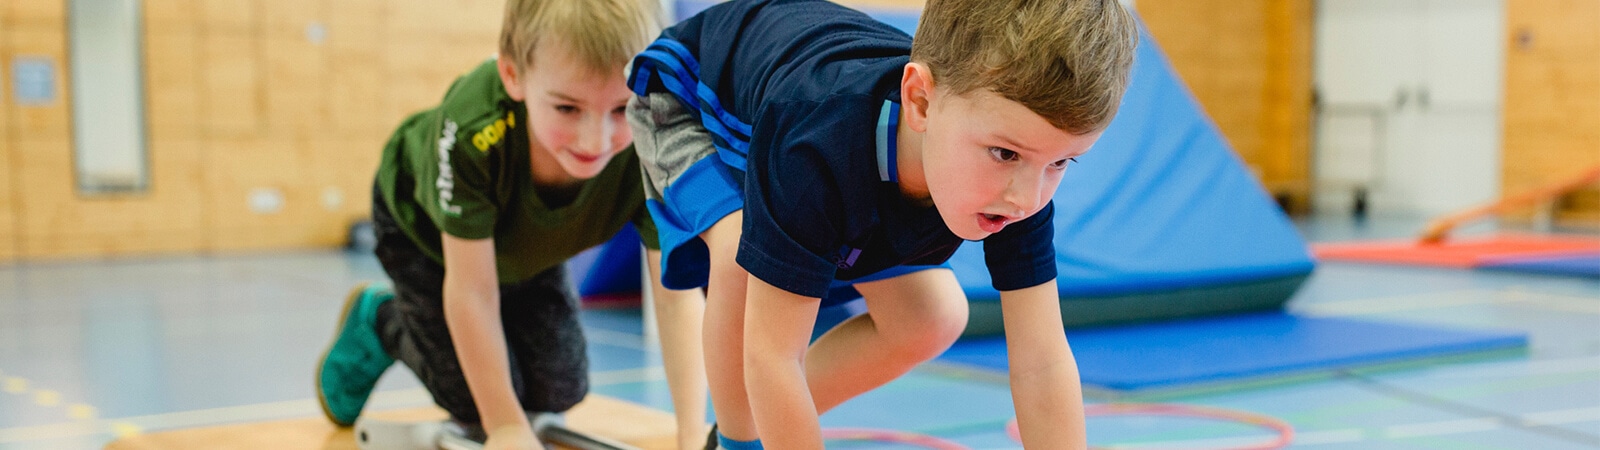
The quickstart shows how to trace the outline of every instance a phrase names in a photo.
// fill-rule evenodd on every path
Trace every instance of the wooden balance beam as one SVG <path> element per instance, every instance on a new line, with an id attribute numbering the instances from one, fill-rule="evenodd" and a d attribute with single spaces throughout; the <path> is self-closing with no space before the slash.
<path id="1" fill-rule="evenodd" d="M 121 438 L 108 445 L 106 450 L 225 449 L 297 449 L 358 450 L 352 428 L 334 426 L 325 418 L 318 416 L 308 418 L 164 431 Z M 676 447 L 676 429 L 674 417 L 669 413 L 598 395 L 589 395 L 584 401 L 565 414 L 567 427 L 577 431 L 614 440 L 646 450 L 658 449 L 667 450 Z M 395 421 L 439 421 L 447 419 L 447 413 L 435 407 L 373 412 L 371 418 Z"/>

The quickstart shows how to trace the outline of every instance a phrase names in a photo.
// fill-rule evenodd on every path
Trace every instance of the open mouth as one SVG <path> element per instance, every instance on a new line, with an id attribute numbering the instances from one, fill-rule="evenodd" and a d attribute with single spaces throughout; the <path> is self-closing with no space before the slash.
<path id="1" fill-rule="evenodd" d="M 1008 222 L 1008 217 L 1001 215 L 979 213 L 979 225 L 981 229 L 988 233 L 995 233 L 1001 230 Z"/>

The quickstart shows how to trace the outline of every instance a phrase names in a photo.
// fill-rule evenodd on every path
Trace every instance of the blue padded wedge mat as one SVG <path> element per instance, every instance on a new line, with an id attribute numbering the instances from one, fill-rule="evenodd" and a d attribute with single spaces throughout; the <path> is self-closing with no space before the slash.
<path id="1" fill-rule="evenodd" d="M 1553 275 L 1559 275 L 1594 278 L 1600 278 L 1600 254 L 1554 257 L 1544 257 L 1496 261 L 1480 266 L 1481 269 L 1500 270 Z"/>
<path id="2" fill-rule="evenodd" d="M 639 261 L 642 256 L 641 238 L 632 225 L 624 227 L 601 247 L 588 270 L 584 271 L 578 281 L 580 296 L 586 296 L 641 292 L 641 265 Z"/>
<path id="3" fill-rule="evenodd" d="M 1525 334 L 1492 330 L 1472 330 L 1339 318 L 1313 318 L 1273 312 L 1133 325 L 1070 330 L 1066 332 L 1084 385 L 1119 391 L 1133 391 L 1235 380 L 1266 378 L 1360 366 L 1523 347 L 1528 343 Z M 1006 371 L 1008 365 L 1003 337 L 962 340 L 937 359 L 942 362 Z"/>

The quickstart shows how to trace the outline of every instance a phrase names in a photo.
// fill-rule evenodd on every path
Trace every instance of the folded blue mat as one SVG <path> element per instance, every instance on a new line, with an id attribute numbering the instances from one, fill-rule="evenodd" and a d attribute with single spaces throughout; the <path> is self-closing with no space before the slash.
<path id="1" fill-rule="evenodd" d="M 1479 266 L 1483 269 L 1514 271 L 1518 272 L 1573 276 L 1593 278 L 1600 278 L 1600 254 L 1557 257 L 1534 258 L 1506 261 L 1500 261 Z"/>
<path id="2" fill-rule="evenodd" d="M 1525 347 L 1528 341 L 1524 333 L 1493 330 L 1473 330 L 1340 318 L 1314 318 L 1275 312 L 1067 331 L 1084 385 L 1120 391 L 1175 387 L 1190 384 L 1273 377 L 1469 353 Z M 1004 338 L 962 340 L 940 357 L 940 361 L 1004 371 L 1008 368 Z"/>

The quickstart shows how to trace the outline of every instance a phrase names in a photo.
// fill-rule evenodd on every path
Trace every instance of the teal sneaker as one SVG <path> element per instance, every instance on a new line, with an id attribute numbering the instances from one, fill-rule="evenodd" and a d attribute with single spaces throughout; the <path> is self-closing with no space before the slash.
<path id="1" fill-rule="evenodd" d="M 340 426 L 350 426 L 355 422 L 381 375 L 395 362 L 384 350 L 376 330 L 377 307 L 395 296 L 387 286 L 363 284 L 354 287 L 347 297 L 335 336 L 319 365 L 317 379 L 318 397 L 323 411 L 329 420 Z"/>

